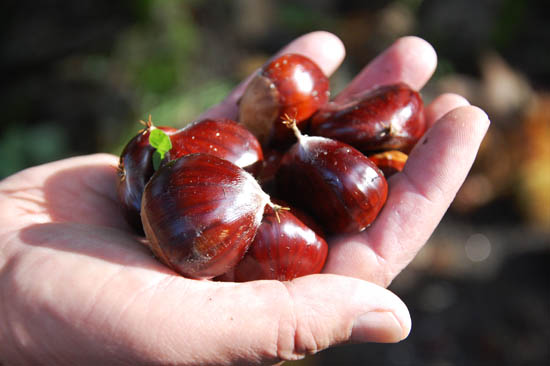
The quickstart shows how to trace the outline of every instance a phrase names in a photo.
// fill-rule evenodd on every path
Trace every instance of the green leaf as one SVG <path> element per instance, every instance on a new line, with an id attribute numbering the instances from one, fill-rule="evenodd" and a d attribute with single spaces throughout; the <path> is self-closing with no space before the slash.
<path id="1" fill-rule="evenodd" d="M 149 141 L 150 145 L 162 153 L 163 152 L 168 152 L 172 147 L 171 141 L 168 135 L 163 131 L 157 128 L 150 131 Z"/>
<path id="2" fill-rule="evenodd" d="M 154 170 L 156 171 L 159 169 L 161 162 L 163 158 L 157 149 L 153 154 L 152 159 Z"/>
<path id="3" fill-rule="evenodd" d="M 172 147 L 171 141 L 169 137 L 166 133 L 159 129 L 154 129 L 150 131 L 149 142 L 152 147 L 156 149 L 153 155 L 153 164 L 155 171 L 160 167 L 160 163 L 166 154 Z"/>

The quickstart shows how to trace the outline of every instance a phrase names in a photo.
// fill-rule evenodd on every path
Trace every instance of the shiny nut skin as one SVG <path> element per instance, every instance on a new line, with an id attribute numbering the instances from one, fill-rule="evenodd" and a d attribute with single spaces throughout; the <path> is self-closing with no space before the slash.
<path id="1" fill-rule="evenodd" d="M 398 172 L 402 171 L 409 156 L 400 151 L 392 150 L 371 155 L 369 157 L 377 166 L 384 174 L 385 177 L 388 178 Z"/>
<path id="2" fill-rule="evenodd" d="M 423 111 L 423 102 L 420 94 L 405 84 L 398 84 L 382 86 L 366 92 L 343 104 L 336 102 L 329 103 L 315 114 L 311 120 L 309 134 L 314 135 L 328 137 L 351 145 L 365 154 L 387 150 L 399 150 L 405 152 L 409 152 L 425 131 L 426 127 Z"/>
<path id="3" fill-rule="evenodd" d="M 244 257 L 233 270 L 223 276 L 223 279 L 239 282 L 258 280 L 277 280 L 284 281 L 311 274 L 318 273 L 322 270 L 328 253 L 328 246 L 325 240 L 317 234 L 294 215 L 291 211 L 279 210 L 276 215 L 274 210 L 268 205 L 260 226 L 252 244 Z"/>
<path id="4" fill-rule="evenodd" d="M 296 119 L 299 128 L 303 129 L 309 117 L 328 102 L 330 96 L 329 81 L 322 71 L 313 61 L 306 57 L 298 54 L 285 54 L 267 64 L 250 83 L 239 102 L 239 121 L 253 133 L 264 147 L 281 148 L 290 146 L 293 142 L 292 133 L 280 123 L 282 117 L 286 114 Z"/>
<path id="5" fill-rule="evenodd" d="M 158 128 L 170 135 L 177 130 L 170 127 L 153 127 L 149 125 L 147 129 L 139 133 L 128 142 L 120 156 L 118 169 L 119 177 L 117 184 L 117 192 L 124 216 L 129 224 L 139 233 L 143 233 L 140 215 L 141 201 L 144 188 L 146 184 L 154 173 L 154 169 L 152 160 L 152 156 L 155 150 L 149 143 L 149 136 L 151 128 Z"/>
<path id="6" fill-rule="evenodd" d="M 263 156 L 261 147 L 254 135 L 241 125 L 232 120 L 224 118 L 206 119 L 198 121 L 189 125 L 170 136 L 173 146 L 169 153 L 168 160 L 174 159 L 192 153 L 207 153 L 229 161 L 253 174 L 257 173 L 262 164 Z"/>
<path id="7" fill-rule="evenodd" d="M 208 279 L 222 274 L 234 267 L 241 260 L 252 241 L 261 222 L 265 206 L 270 202 L 268 197 L 250 174 L 230 162 L 208 154 L 190 154 L 169 162 L 159 169 L 145 187 L 142 202 L 141 217 L 150 248 L 159 260 L 183 276 L 201 279 Z"/>
<path id="8" fill-rule="evenodd" d="M 387 183 L 382 173 L 374 163 L 357 150 L 346 144 L 328 138 L 303 135 L 297 143 L 284 155 L 276 178 L 278 191 L 282 198 L 312 214 L 315 220 L 332 233 L 344 233 L 361 231 L 371 224 L 378 214 L 385 202 L 388 190 Z"/>

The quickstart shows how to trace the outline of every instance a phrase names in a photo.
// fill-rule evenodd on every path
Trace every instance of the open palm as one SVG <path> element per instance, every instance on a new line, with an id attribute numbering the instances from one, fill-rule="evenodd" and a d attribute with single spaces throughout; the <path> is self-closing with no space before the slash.
<path id="1" fill-rule="evenodd" d="M 154 259 L 140 237 L 134 236 L 120 214 L 115 190 L 117 156 L 102 154 L 72 158 L 28 169 L 5 179 L 0 184 L 0 361 L 34 364 L 164 364 L 201 365 L 269 364 L 300 357 L 346 341 L 396 342 L 406 337 L 410 329 L 410 319 L 405 305 L 385 288 L 412 259 L 434 230 L 467 174 L 488 125 L 488 116 L 459 96 L 448 94 L 439 97 L 426 108 L 426 117 L 431 128 L 412 152 L 404 170 L 389 179 L 390 191 L 386 205 L 373 225 L 362 233 L 333 238 L 324 274 L 303 277 L 289 282 L 259 281 L 238 284 L 191 280 L 178 276 Z M 366 67 L 336 99 L 344 99 L 371 86 L 402 81 L 419 90 L 430 77 L 436 65 L 436 54 L 427 43 L 417 38 L 409 37 L 399 40 Z M 343 44 L 334 36 L 325 32 L 314 32 L 297 39 L 280 52 L 300 52 L 316 61 L 328 76 L 332 74 L 344 57 Z M 236 103 L 246 84 L 246 80 L 221 103 L 202 116 L 236 118 Z"/>

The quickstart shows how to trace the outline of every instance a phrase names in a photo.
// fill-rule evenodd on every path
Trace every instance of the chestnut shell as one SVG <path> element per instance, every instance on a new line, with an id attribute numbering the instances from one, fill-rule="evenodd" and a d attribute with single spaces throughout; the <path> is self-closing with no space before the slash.
<path id="1" fill-rule="evenodd" d="M 360 152 L 349 145 L 327 138 L 304 135 L 283 157 L 276 179 L 278 191 L 284 199 L 300 207 L 314 216 L 315 220 L 332 233 L 358 232 L 363 230 L 374 221 L 385 202 L 388 190 L 387 183 L 382 173 L 375 164 Z"/>
<path id="2" fill-rule="evenodd" d="M 265 206 L 269 202 L 269 198 L 250 174 L 228 161 L 208 154 L 190 154 L 169 162 L 159 169 L 146 186 L 143 194 L 141 214 L 143 225 L 151 249 L 160 260 L 175 271 L 185 276 L 195 278 L 210 278 L 223 274 L 233 267 L 240 260 L 251 243 L 260 224 Z"/>
<path id="3" fill-rule="evenodd" d="M 383 152 L 371 155 L 369 157 L 377 166 L 384 174 L 385 177 L 388 178 L 398 172 L 402 171 L 409 156 L 400 151 L 394 150 Z"/>
<path id="4" fill-rule="evenodd" d="M 311 119 L 309 132 L 313 135 L 328 137 L 348 144 L 366 154 L 386 150 L 400 150 L 408 153 L 423 134 L 426 128 L 423 111 L 423 102 L 419 93 L 403 83 L 398 84 L 382 86 L 366 92 L 358 96 L 351 101 L 344 104 L 333 102 L 329 103 L 318 111 Z"/>
<path id="5" fill-rule="evenodd" d="M 257 173 L 261 165 L 263 158 L 263 154 L 260 144 L 254 135 L 241 125 L 234 121 L 226 118 L 218 118 L 216 119 L 206 119 L 195 122 L 191 124 L 171 135 L 172 147 L 169 153 L 168 159 L 171 160 L 188 154 L 197 153 L 207 153 L 229 161 L 253 174 Z"/>
<path id="6" fill-rule="evenodd" d="M 265 211 L 263 219 L 252 244 L 244 257 L 235 268 L 225 275 L 222 279 L 240 282 L 258 280 L 277 280 L 284 281 L 311 274 L 318 273 L 322 270 L 328 253 L 328 246 L 326 241 L 300 220 L 291 211 L 279 210 L 276 215 L 274 210 L 268 206 Z"/>
<path id="7" fill-rule="evenodd" d="M 239 102 L 239 122 L 248 128 L 259 140 L 263 147 L 282 148 L 290 146 L 293 142 L 292 132 L 287 129 L 280 121 L 286 115 L 295 119 L 299 128 L 305 129 L 308 120 L 319 108 L 327 103 L 330 97 L 329 80 L 320 68 L 311 59 L 299 54 L 285 54 L 265 65 L 249 84 Z"/>
<path id="8" fill-rule="evenodd" d="M 139 233 L 143 233 L 140 215 L 141 203 L 142 196 L 145 185 L 154 174 L 154 169 L 152 160 L 152 156 L 155 150 L 149 143 L 150 127 L 146 130 L 139 133 L 128 142 L 121 154 L 118 167 L 119 177 L 117 184 L 117 192 L 125 220 Z M 176 131 L 174 128 L 161 126 L 163 127 L 156 127 L 170 135 Z"/>

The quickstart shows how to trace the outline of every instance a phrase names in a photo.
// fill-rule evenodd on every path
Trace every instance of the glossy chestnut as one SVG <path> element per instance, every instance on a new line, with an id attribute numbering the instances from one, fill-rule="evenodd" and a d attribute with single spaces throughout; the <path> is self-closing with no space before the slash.
<path id="1" fill-rule="evenodd" d="M 386 150 L 400 150 L 408 153 L 425 131 L 426 127 L 423 111 L 423 102 L 419 93 L 403 83 L 382 86 L 366 92 L 343 104 L 332 102 L 323 107 L 312 117 L 309 132 L 313 135 L 323 136 L 346 143 L 366 154 Z"/>
<path id="2" fill-rule="evenodd" d="M 409 156 L 400 151 L 392 150 L 371 155 L 369 157 L 377 166 L 384 174 L 385 177 L 388 178 L 394 174 L 398 172 L 402 171 Z"/>
<path id="3" fill-rule="evenodd" d="M 204 119 L 191 124 L 171 135 L 172 147 L 168 155 L 168 161 L 192 153 L 207 153 L 229 161 L 253 174 L 257 173 L 262 164 L 263 156 L 261 147 L 254 135 L 241 125 L 232 120 L 224 118 L 216 119 Z"/>
<path id="4" fill-rule="evenodd" d="M 293 128 L 299 140 L 283 157 L 276 179 L 278 191 L 284 199 L 302 208 L 313 215 L 314 219 L 332 233 L 357 232 L 361 231 L 371 224 L 378 214 L 385 202 L 388 190 L 387 184 L 383 174 L 370 159 L 354 148 L 341 142 L 323 137 L 301 135 L 298 129 Z"/>
<path id="5" fill-rule="evenodd" d="M 323 72 L 313 61 L 306 57 L 298 54 L 285 54 L 265 65 L 249 84 L 239 102 L 239 122 L 249 129 L 259 140 L 262 145 L 277 148 L 288 147 L 293 141 L 292 133 L 280 123 L 282 117 L 286 114 L 295 118 L 299 128 L 303 128 L 309 117 L 328 102 L 330 95 L 328 79 Z"/>
<path id="6" fill-rule="evenodd" d="M 224 275 L 221 279 L 239 282 L 258 280 L 277 280 L 284 281 L 311 274 L 318 273 L 322 270 L 328 253 L 328 246 L 325 240 L 317 234 L 294 215 L 292 211 L 280 210 L 276 213 L 271 207 L 266 207 L 265 213 L 255 238 L 245 256 L 234 268 Z"/>
<path id="7" fill-rule="evenodd" d="M 263 192 L 257 182 L 249 173 L 228 161 L 208 154 L 190 154 L 168 162 L 157 171 L 146 186 L 143 194 L 141 214 L 144 229 L 151 249 L 158 259 L 175 271 L 185 276 L 195 278 L 210 278 L 223 274 L 233 267 L 242 258 L 252 241 L 260 224 L 266 204 L 270 204 L 269 196 Z"/>
<path id="8" fill-rule="evenodd" d="M 149 143 L 149 139 L 150 131 L 155 128 L 161 129 L 168 134 L 174 133 L 176 129 L 164 126 L 158 127 L 153 126 L 150 119 L 145 130 L 141 131 L 136 136 L 132 138 L 124 148 L 120 156 L 118 170 L 119 178 L 117 184 L 117 191 L 123 214 L 129 224 L 139 233 L 143 233 L 143 230 L 140 217 L 141 200 L 144 187 L 154 173 L 152 157 L 155 150 Z"/>

